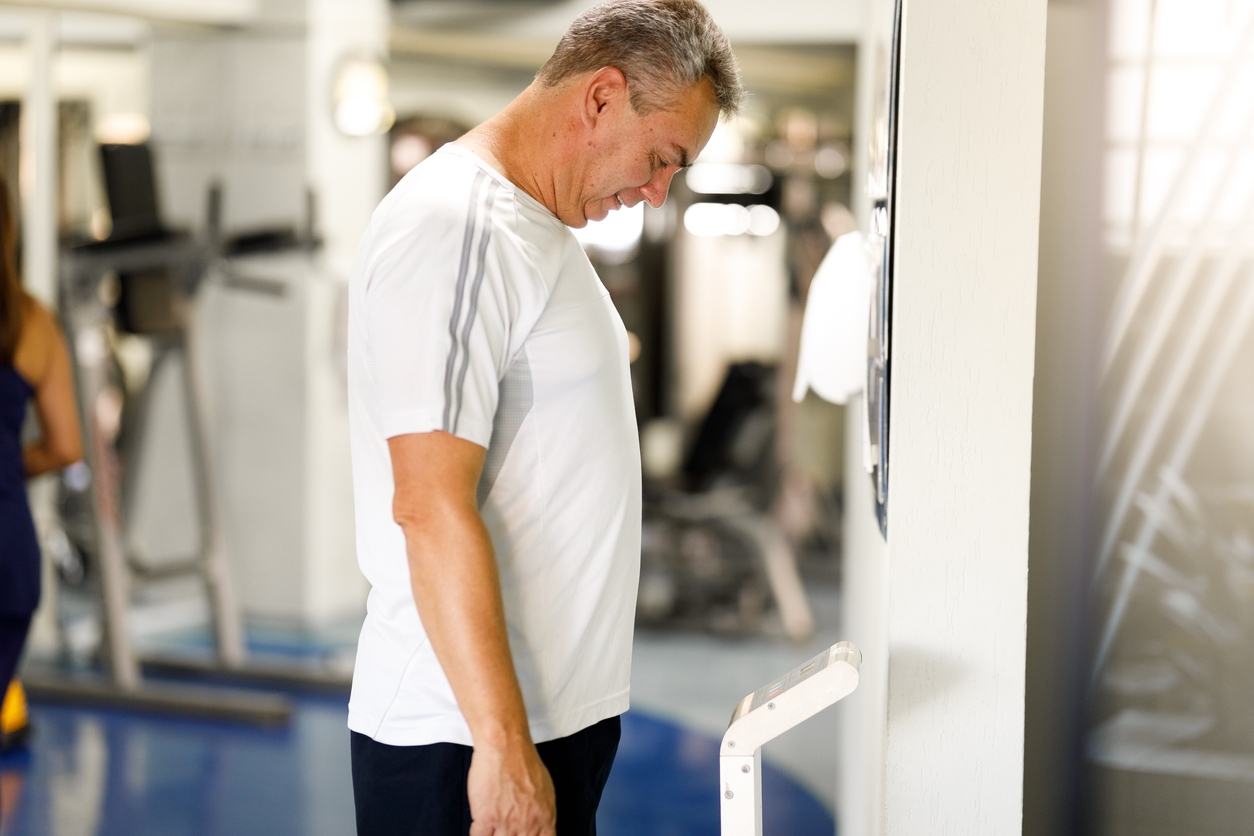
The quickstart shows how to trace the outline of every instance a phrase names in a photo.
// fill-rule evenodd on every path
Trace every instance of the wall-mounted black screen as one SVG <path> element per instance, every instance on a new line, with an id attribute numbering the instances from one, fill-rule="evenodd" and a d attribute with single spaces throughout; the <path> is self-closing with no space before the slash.
<path id="1" fill-rule="evenodd" d="M 888 514 L 890 363 L 895 213 L 895 184 L 898 118 L 897 114 L 903 5 L 902 0 L 896 0 L 891 45 L 885 55 L 883 49 L 876 62 L 876 86 L 870 154 L 871 216 L 868 220 L 868 234 L 875 277 L 870 316 L 866 391 L 867 427 L 872 455 L 872 478 L 874 483 L 877 515 L 881 533 L 887 537 Z"/>
<path id="2" fill-rule="evenodd" d="M 163 231 L 158 206 L 152 154 L 148 144 L 102 144 L 101 148 L 102 164 L 112 224 L 111 240 L 122 240 L 158 235 Z"/>

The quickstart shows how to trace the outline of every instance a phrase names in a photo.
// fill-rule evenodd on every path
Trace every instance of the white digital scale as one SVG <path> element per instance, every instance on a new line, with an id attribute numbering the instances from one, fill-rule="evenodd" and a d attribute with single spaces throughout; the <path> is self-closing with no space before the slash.
<path id="1" fill-rule="evenodd" d="M 762 745 L 852 693 L 858 685 L 861 657 L 859 649 L 851 642 L 839 642 L 788 673 L 746 696 L 735 709 L 720 748 L 721 836 L 762 836 L 762 820 L 761 749 Z"/>

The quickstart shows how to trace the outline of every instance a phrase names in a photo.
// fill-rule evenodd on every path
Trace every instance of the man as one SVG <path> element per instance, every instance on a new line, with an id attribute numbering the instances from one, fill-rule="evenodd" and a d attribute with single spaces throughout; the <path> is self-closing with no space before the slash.
<path id="1" fill-rule="evenodd" d="M 723 35 L 697 0 L 621 0 L 596 6 L 576 20 L 532 85 L 498 115 L 414 168 L 381 203 L 359 248 L 350 289 L 349 396 L 359 562 L 372 587 L 359 647 L 349 714 L 358 834 L 594 834 L 595 811 L 619 741 L 618 715 L 627 709 L 640 531 L 640 466 L 625 329 L 570 229 L 642 201 L 661 206 L 673 175 L 699 155 L 722 113 L 735 113 L 743 96 L 734 57 Z"/>

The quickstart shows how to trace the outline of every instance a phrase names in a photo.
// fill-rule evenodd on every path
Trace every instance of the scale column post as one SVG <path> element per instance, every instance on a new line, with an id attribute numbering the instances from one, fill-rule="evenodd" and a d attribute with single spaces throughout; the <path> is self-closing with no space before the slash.
<path id="1" fill-rule="evenodd" d="M 788 673 L 769 682 L 740 701 L 733 713 L 720 747 L 721 836 L 763 836 L 762 814 L 761 746 L 842 699 L 856 689 L 860 676 L 861 653 L 853 643 L 841 642 L 825 650 Z"/>
<path id="2" fill-rule="evenodd" d="M 720 756 L 721 820 L 721 836 L 762 836 L 761 748 L 748 756 Z"/>

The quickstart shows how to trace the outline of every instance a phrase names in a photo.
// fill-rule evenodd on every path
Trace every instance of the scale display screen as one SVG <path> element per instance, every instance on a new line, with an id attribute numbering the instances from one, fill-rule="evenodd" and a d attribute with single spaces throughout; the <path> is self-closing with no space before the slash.
<path id="1" fill-rule="evenodd" d="M 749 711 L 753 710 L 775 698 L 806 679 L 825 668 L 829 664 L 830 649 L 826 649 L 808 661 L 779 679 L 774 680 L 756 691 L 750 704 Z"/>

